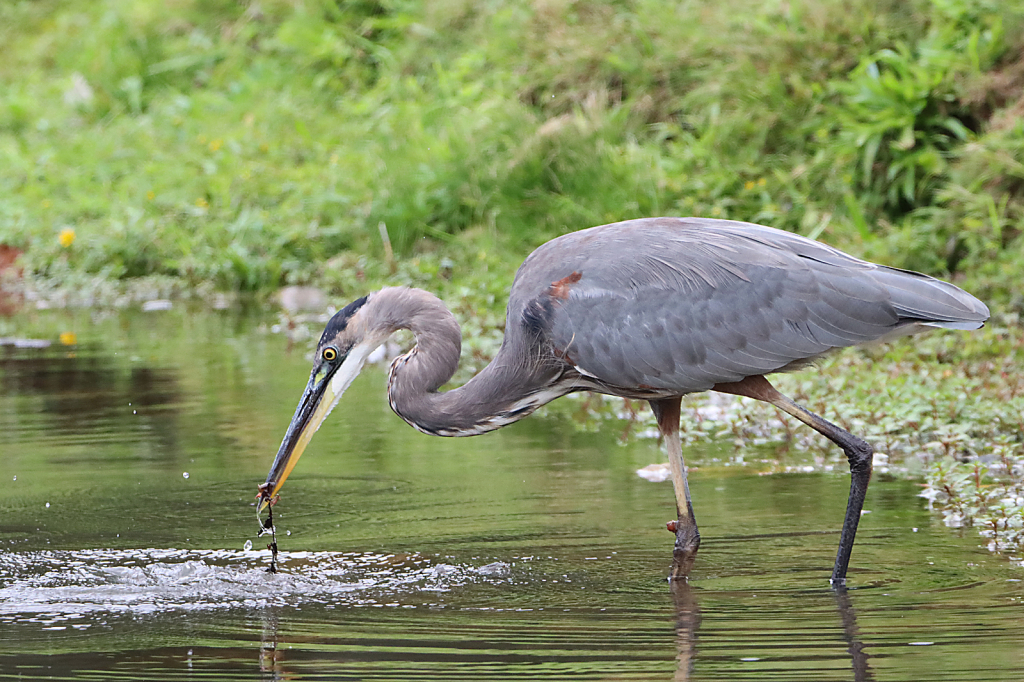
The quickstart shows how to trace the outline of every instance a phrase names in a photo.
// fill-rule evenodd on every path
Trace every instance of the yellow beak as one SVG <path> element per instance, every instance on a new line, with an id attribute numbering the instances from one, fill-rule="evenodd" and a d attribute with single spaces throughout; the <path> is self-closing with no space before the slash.
<path id="1" fill-rule="evenodd" d="M 339 363 L 322 363 L 315 367 L 286 432 L 265 483 L 260 486 L 259 511 L 263 510 L 278 493 L 314 434 L 338 402 L 344 392 L 358 374 L 370 352 L 379 344 L 379 340 L 374 342 L 365 342 L 352 347 Z"/>

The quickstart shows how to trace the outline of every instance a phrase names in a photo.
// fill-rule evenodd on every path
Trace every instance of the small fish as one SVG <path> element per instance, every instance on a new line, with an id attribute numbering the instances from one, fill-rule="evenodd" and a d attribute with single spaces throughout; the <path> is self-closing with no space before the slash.
<path id="1" fill-rule="evenodd" d="M 266 572 L 273 573 L 277 573 L 277 563 L 278 547 L 276 539 L 276 530 L 273 521 L 273 507 L 280 499 L 279 495 L 269 497 L 270 485 L 265 483 L 257 487 L 259 491 L 256 497 L 257 501 L 257 517 L 260 524 L 259 537 L 267 534 L 271 534 L 271 542 L 266 546 L 271 552 L 271 562 Z M 268 517 L 264 520 L 260 517 L 261 511 L 265 506 L 268 511 Z"/>

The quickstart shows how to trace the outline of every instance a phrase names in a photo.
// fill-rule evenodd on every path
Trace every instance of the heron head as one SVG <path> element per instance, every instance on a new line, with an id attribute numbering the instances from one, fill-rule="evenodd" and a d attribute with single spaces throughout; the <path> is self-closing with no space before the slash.
<path id="1" fill-rule="evenodd" d="M 265 483 L 259 487 L 261 493 L 259 506 L 262 510 L 278 492 L 294 467 L 313 435 L 340 399 L 342 395 L 360 371 L 367 357 L 385 339 L 378 334 L 368 333 L 364 307 L 369 297 L 363 297 L 349 304 L 330 319 L 317 346 L 310 378 L 288 427 Z"/>

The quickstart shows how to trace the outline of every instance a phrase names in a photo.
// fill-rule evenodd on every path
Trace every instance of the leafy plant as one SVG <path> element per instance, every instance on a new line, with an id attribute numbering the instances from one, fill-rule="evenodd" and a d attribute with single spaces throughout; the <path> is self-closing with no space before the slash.
<path id="1" fill-rule="evenodd" d="M 930 506 L 940 511 L 946 524 L 951 527 L 974 526 L 983 537 L 989 538 L 989 549 L 1019 554 L 1024 553 L 1024 464 L 1014 446 L 1004 440 L 995 447 L 996 453 L 986 461 L 957 462 L 952 460 L 942 460 L 934 464 L 928 472 L 927 486 L 920 496 L 927 498 Z"/>
<path id="2" fill-rule="evenodd" d="M 839 143 L 857 154 L 856 179 L 891 215 L 898 215 L 930 201 L 947 166 L 947 155 L 956 144 L 971 139 L 972 133 L 961 119 L 966 116 L 949 87 L 946 70 L 930 58 L 915 57 L 904 45 L 896 50 L 886 49 L 862 62 L 848 81 L 837 84 L 835 89 L 842 97 L 839 113 Z"/>

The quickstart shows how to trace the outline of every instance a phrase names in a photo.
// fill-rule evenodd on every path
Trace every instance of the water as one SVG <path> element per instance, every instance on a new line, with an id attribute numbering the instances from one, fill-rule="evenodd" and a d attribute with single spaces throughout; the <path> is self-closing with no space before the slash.
<path id="1" fill-rule="evenodd" d="M 236 313 L 193 313 L 174 310 L 112 316 L 42 314 L 1 323 L 0 336 L 47 339 L 54 343 L 0 346 L 0 678 L 99 680 L 239 679 L 952 680 L 1019 680 L 1024 678 L 1024 571 L 984 551 L 970 530 L 959 536 L 926 511 L 913 483 L 876 477 L 870 490 L 845 596 L 827 589 L 849 479 L 815 474 L 759 476 L 756 467 L 711 466 L 710 454 L 727 461 L 734 453 L 727 446 L 687 455 L 705 463 L 690 479 L 704 541 L 690 586 L 665 583 L 672 537 L 663 527 L 674 511 L 670 483 L 644 482 L 633 470 L 661 459 L 653 442 L 617 443 L 613 424 L 598 433 L 581 433 L 563 416 L 534 417 L 488 436 L 444 440 L 417 434 L 391 414 L 383 395 L 384 370 L 366 370 L 317 436 L 285 488 L 275 512 L 282 570 L 272 575 L 252 504 L 309 372 L 305 349 L 260 331 L 269 321 Z M 62 347 L 57 337 L 74 330 L 78 344 Z M 774 454 L 746 452 L 747 462 Z"/>

